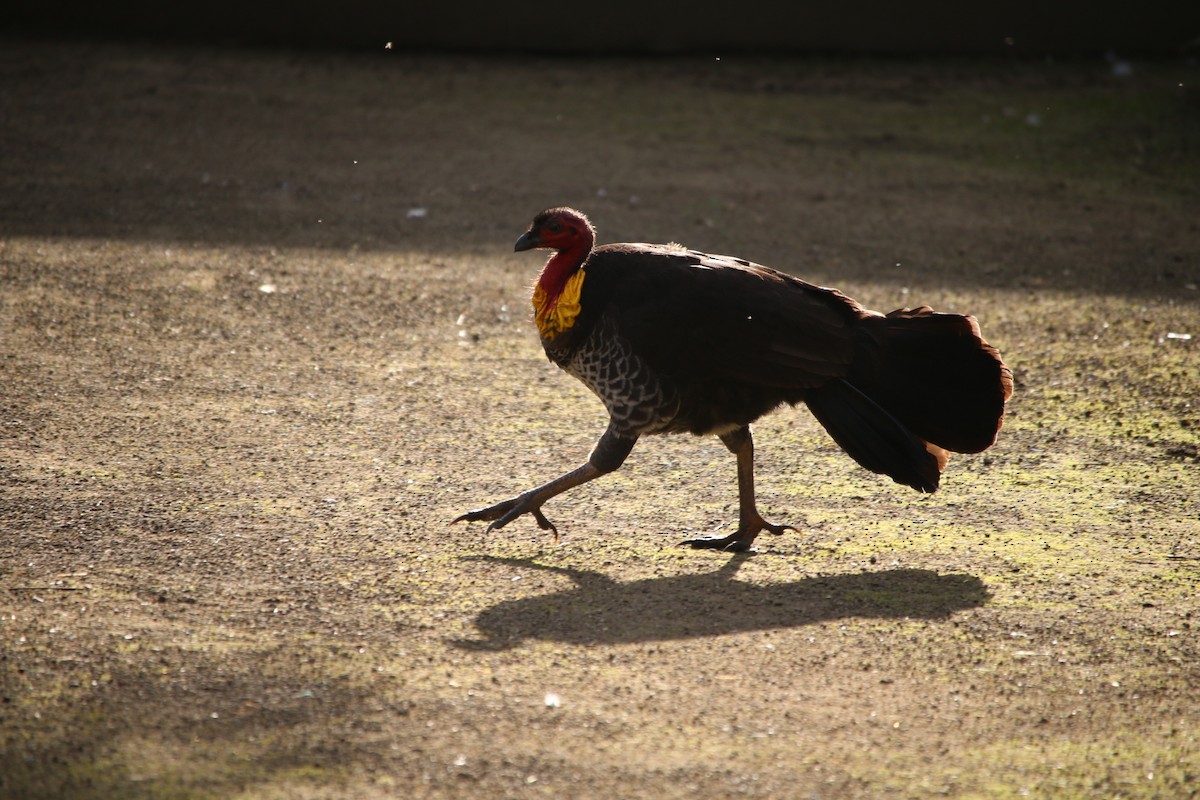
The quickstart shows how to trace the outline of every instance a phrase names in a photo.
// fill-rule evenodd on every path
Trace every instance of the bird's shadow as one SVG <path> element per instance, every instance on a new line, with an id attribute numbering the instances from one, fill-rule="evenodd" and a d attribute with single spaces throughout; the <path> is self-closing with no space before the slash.
<path id="1" fill-rule="evenodd" d="M 737 570 L 751 555 L 739 553 L 712 572 L 620 582 L 598 572 L 542 564 L 530 559 L 479 556 L 472 559 L 569 576 L 575 586 L 560 591 L 496 603 L 478 614 L 474 623 L 482 638 L 454 640 L 454 644 L 464 649 L 501 650 L 517 647 L 526 638 L 590 645 L 672 640 L 757 630 L 786 628 L 851 617 L 941 619 L 956 611 L 983 605 L 990 596 L 981 580 L 969 574 L 944 574 L 922 569 L 898 569 L 806 578 L 789 583 L 760 585 L 735 579 Z"/>

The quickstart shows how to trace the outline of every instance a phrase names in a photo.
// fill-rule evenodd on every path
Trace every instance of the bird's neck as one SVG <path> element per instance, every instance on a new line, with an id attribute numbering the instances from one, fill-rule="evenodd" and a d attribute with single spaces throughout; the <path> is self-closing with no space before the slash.
<path id="1" fill-rule="evenodd" d="M 557 301 L 569 279 L 580 269 L 590 253 L 593 243 L 592 239 L 583 239 L 569 248 L 555 252 L 546 263 L 539 276 L 537 284 L 542 290 L 550 303 Z"/>
<path id="2" fill-rule="evenodd" d="M 581 269 L 591 250 L 592 241 L 588 240 L 568 249 L 556 252 L 546 263 L 533 290 L 532 300 L 535 322 L 544 341 L 551 341 L 564 331 L 572 327 L 581 310 L 580 299 L 585 274 Z"/>

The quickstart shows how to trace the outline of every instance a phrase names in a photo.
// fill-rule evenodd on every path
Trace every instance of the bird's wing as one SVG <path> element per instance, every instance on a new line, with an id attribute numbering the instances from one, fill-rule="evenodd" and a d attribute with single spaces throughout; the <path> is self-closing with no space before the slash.
<path id="1" fill-rule="evenodd" d="M 593 294 L 585 295 L 584 310 L 593 300 L 597 311 L 615 322 L 617 331 L 650 366 L 680 380 L 731 381 L 750 386 L 800 391 L 848 374 L 862 318 L 875 315 L 835 290 L 818 287 L 778 271 L 743 260 L 660 245 L 609 245 L 595 250 L 586 267 Z"/>

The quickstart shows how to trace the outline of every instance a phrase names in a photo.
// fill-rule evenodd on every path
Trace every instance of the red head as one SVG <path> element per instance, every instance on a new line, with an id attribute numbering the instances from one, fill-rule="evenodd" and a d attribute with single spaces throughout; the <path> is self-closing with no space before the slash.
<path id="1" fill-rule="evenodd" d="M 551 249 L 563 252 L 572 252 L 579 251 L 584 258 L 590 250 L 595 240 L 595 231 L 585 215 L 571 208 L 560 207 L 546 210 L 536 216 L 528 229 L 516 242 L 515 251 L 523 251 L 538 248 Z"/>
<path id="2" fill-rule="evenodd" d="M 565 207 L 547 209 L 535 217 L 529 228 L 516 242 L 515 251 L 523 251 L 537 248 L 552 249 L 557 251 L 547 262 L 540 275 L 538 283 L 552 301 L 557 299 L 565 283 L 582 265 L 590 253 L 595 239 L 595 232 L 589 221 L 581 212 Z"/>

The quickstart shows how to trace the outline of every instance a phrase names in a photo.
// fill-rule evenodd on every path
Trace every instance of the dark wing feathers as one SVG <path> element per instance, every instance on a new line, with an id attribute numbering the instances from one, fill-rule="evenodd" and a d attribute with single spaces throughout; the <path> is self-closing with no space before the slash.
<path id="1" fill-rule="evenodd" d="M 704 380 L 733 380 L 750 387 L 774 389 L 792 394 L 816 386 L 848 372 L 856 348 L 854 322 L 869 313 L 837 291 L 818 287 L 777 271 L 740 259 L 702 253 L 672 246 L 636 244 L 599 246 L 592 254 L 586 266 L 584 313 L 593 301 L 616 323 L 617 330 L 654 369 L 682 380 L 701 375 Z"/>
<path id="2" fill-rule="evenodd" d="M 861 465 L 870 471 L 888 475 L 898 482 L 923 492 L 934 492 L 938 488 L 941 469 L 946 465 L 947 457 L 945 451 L 929 445 L 874 400 L 845 380 L 834 380 L 809 394 L 806 399 L 809 409 L 840 446 Z"/>

